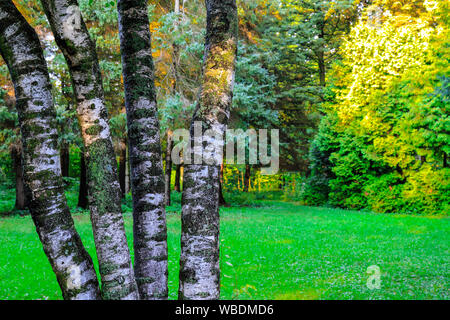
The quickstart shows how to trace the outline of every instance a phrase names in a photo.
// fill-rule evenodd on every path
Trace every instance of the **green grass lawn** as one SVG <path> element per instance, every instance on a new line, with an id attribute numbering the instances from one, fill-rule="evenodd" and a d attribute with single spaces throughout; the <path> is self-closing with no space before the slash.
<path id="1" fill-rule="evenodd" d="M 430 217 L 376 214 L 324 208 L 313 208 L 285 202 L 261 201 L 250 207 L 233 206 L 221 209 L 221 295 L 223 299 L 450 299 L 449 284 L 450 269 L 449 260 L 449 240 L 450 222 L 448 217 Z M 30 217 L 13 216 L 0 219 L 0 299 L 61 299 L 56 279 L 44 254 Z M 174 206 L 168 208 L 169 282 L 169 294 L 171 299 L 176 299 L 180 244 L 180 207 L 177 201 Z M 77 229 L 91 255 L 96 256 L 88 213 L 75 213 L 74 217 Z M 381 289 L 368 290 L 366 284 L 368 278 L 367 267 L 371 265 L 378 265 L 381 270 Z M 127 237 L 132 251 L 132 216 L 128 211 L 125 215 Z M 124 205 L 125 212 L 130 208 Z"/>

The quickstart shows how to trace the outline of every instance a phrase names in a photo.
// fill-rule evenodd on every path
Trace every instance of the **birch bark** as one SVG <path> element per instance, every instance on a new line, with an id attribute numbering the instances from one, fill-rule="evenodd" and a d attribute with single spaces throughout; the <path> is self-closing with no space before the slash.
<path id="1" fill-rule="evenodd" d="M 44 250 L 60 285 L 64 299 L 98 299 L 100 295 L 97 278 L 91 258 L 85 249 L 76 230 L 67 205 L 62 182 L 59 152 L 57 144 L 56 113 L 53 103 L 51 92 L 51 86 L 47 67 L 39 40 L 35 32 L 10 0 L 0 1 L 0 52 L 8 67 L 14 84 L 16 99 L 16 107 L 18 111 L 24 156 L 24 173 L 25 183 L 31 197 L 28 202 L 30 212 Z"/>
<path id="2" fill-rule="evenodd" d="M 140 294 L 142 299 L 168 299 L 167 238 L 166 220 L 164 202 L 164 183 L 156 95 L 154 84 L 154 69 L 151 51 L 151 34 L 149 28 L 147 0 L 138 0 L 134 1 L 118 0 L 119 30 L 125 91 L 125 99 L 127 116 L 133 208 L 134 232 L 135 272 Z"/>
<path id="3" fill-rule="evenodd" d="M 138 299 L 139 297 L 126 238 L 123 219 L 121 211 L 121 194 L 117 172 L 117 165 L 110 132 L 105 104 L 100 70 L 94 44 L 90 37 L 76 0 L 41 0 L 42 4 L 55 38 L 57 44 L 63 53 L 68 65 L 72 80 L 77 103 L 77 114 L 81 129 L 84 145 L 87 174 L 89 204 L 100 271 L 102 286 L 102 295 L 104 299 Z"/>
<path id="4" fill-rule="evenodd" d="M 183 187 L 182 226 L 181 243 L 179 299 L 218 299 L 220 294 L 219 241 L 219 175 L 221 155 L 205 153 L 205 141 L 200 141 L 201 148 L 193 148 L 195 152 L 200 152 L 204 155 L 202 164 L 185 164 Z M 201 92 L 198 104 L 192 121 L 202 121 L 203 130 L 208 129 L 223 137 L 225 132 L 230 110 L 234 80 L 236 54 L 237 50 L 237 31 L 238 26 L 236 0 L 206 0 L 207 16 L 207 24 Z M 216 146 L 214 150 L 223 150 L 223 142 L 218 139 L 213 139 L 207 142 Z M 194 130 L 191 124 L 191 137 Z"/>

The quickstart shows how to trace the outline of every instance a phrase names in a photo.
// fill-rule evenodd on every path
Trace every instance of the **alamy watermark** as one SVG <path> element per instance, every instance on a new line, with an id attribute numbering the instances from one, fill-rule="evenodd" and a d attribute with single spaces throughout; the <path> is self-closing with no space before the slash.
<path id="1" fill-rule="evenodd" d="M 226 164 L 249 164 L 261 166 L 261 174 L 268 175 L 277 173 L 279 169 L 279 129 L 249 129 L 245 131 L 241 129 L 229 129 L 223 130 L 223 125 L 213 126 L 203 132 L 202 122 L 196 120 L 192 127 L 192 136 L 188 129 L 178 129 L 173 132 L 173 139 L 175 143 L 171 155 L 174 164 L 221 165 L 225 157 Z M 221 134 L 225 131 L 225 135 Z"/>

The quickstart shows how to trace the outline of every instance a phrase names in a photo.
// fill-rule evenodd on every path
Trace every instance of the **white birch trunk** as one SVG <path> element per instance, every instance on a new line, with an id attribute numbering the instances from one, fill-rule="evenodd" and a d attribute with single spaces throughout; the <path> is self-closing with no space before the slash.
<path id="1" fill-rule="evenodd" d="M 189 164 L 185 162 L 183 189 L 182 226 L 181 243 L 179 299 L 219 299 L 220 293 L 219 241 L 219 179 L 220 163 L 216 161 L 211 164 Z M 202 121 L 203 130 L 210 129 L 223 137 L 225 132 L 231 106 L 234 80 L 236 54 L 237 50 L 237 31 L 238 26 L 236 0 L 206 0 L 207 16 L 207 24 L 202 83 L 200 98 L 192 121 Z M 223 150 L 223 143 L 213 139 L 210 143 L 218 144 L 214 150 Z M 209 160 L 221 158 L 218 154 L 209 154 Z M 205 145 L 198 150 L 205 155 Z M 194 130 L 191 125 L 191 135 Z"/>
<path id="2" fill-rule="evenodd" d="M 0 5 L 0 52 L 8 66 L 14 85 L 24 152 L 24 178 L 30 196 L 28 205 L 45 253 L 57 278 L 64 299 L 100 299 L 100 293 L 97 278 L 91 258 L 85 249 L 76 230 L 67 205 L 62 182 L 59 152 L 57 145 L 56 111 L 53 104 L 50 81 L 48 71 L 39 40 L 35 32 L 10 0 L 1 0 Z"/>
<path id="3" fill-rule="evenodd" d="M 85 149 L 89 202 L 95 242 L 99 263 L 102 287 L 102 295 L 104 299 L 138 299 L 139 297 L 125 232 L 123 219 L 121 211 L 121 194 L 117 172 L 117 166 L 109 127 L 99 66 L 94 44 L 91 40 L 76 0 L 42 0 L 43 7 L 53 32 L 57 44 L 63 53 L 68 65 L 72 80 L 77 103 L 77 112 L 82 134 Z"/>
<path id="4" fill-rule="evenodd" d="M 146 0 L 138 0 L 132 1 L 118 0 L 119 26 L 127 118 L 133 204 L 134 236 L 135 272 L 140 294 L 142 299 L 167 299 L 168 295 L 167 234 L 164 201 L 164 183 L 156 95 L 154 84 L 154 69 L 151 51 L 151 38 Z"/>

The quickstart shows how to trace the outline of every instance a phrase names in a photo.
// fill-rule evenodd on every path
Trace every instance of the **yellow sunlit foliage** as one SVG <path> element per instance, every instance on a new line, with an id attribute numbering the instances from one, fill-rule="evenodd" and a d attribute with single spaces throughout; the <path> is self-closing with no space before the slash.
<path id="1" fill-rule="evenodd" d="M 450 85 L 450 59 L 448 7 L 448 1 L 398 1 L 380 0 L 366 10 L 358 23 L 353 26 L 341 49 L 343 58 L 333 69 L 335 100 L 328 104 L 328 113 L 322 122 L 312 150 L 313 168 L 317 168 L 311 180 L 316 184 L 305 198 L 309 201 L 326 201 L 335 206 L 360 209 L 365 208 L 381 212 L 449 213 L 450 179 L 449 157 L 450 151 L 450 105 L 449 101 Z M 326 193 L 321 199 L 315 195 L 321 192 Z"/>
<path id="2" fill-rule="evenodd" d="M 397 21 L 396 16 L 390 16 L 381 24 L 369 22 L 362 20 L 353 28 L 342 48 L 344 58 L 343 65 L 347 68 L 351 68 L 340 81 L 339 85 L 345 88 L 339 92 L 338 99 L 343 102 L 335 106 L 344 125 L 350 123 L 356 114 L 361 113 L 361 108 L 367 104 L 371 98 L 370 92 L 378 90 L 385 90 L 405 72 L 413 69 L 420 70 L 429 60 L 427 54 L 432 36 L 436 36 L 443 32 L 442 27 L 433 28 L 425 21 L 420 20 L 407 24 L 396 26 Z"/>

